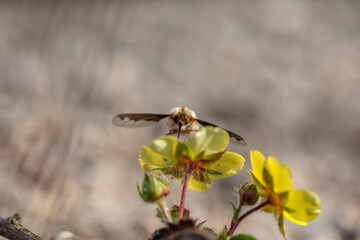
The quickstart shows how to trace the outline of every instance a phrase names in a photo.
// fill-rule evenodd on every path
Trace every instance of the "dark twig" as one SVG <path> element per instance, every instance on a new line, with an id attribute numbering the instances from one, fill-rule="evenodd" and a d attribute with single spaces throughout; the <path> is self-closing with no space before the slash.
<path id="1" fill-rule="evenodd" d="M 20 214 L 16 213 L 14 215 L 8 218 L 4 219 L 5 218 L 0 218 L 0 236 L 2 236 L 10 240 L 42 240 L 40 237 L 34 234 L 22 226 Z"/>

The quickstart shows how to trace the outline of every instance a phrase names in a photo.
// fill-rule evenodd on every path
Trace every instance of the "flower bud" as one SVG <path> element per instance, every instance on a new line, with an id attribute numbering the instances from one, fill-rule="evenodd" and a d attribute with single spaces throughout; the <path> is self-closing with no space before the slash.
<path id="1" fill-rule="evenodd" d="M 256 186 L 254 184 L 248 185 L 247 183 L 240 188 L 242 189 L 239 189 L 240 200 L 243 205 L 253 205 L 257 202 L 259 197 L 259 193 L 257 190 Z"/>
<path id="2" fill-rule="evenodd" d="M 169 194 L 169 186 L 167 180 L 162 176 L 161 178 L 158 176 L 150 174 L 145 173 L 144 179 L 142 184 L 142 188 L 140 191 L 140 187 L 137 183 L 137 187 L 139 194 L 144 201 L 153 203 L 157 202 L 161 202 L 165 200 L 167 195 Z"/>

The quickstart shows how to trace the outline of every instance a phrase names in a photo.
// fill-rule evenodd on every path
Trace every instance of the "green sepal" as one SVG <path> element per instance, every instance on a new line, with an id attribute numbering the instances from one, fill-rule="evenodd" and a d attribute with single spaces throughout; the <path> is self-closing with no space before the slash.
<path id="1" fill-rule="evenodd" d="M 195 158 L 191 160 L 193 161 L 197 161 L 201 159 L 203 159 L 205 152 L 206 151 L 202 151 L 194 157 Z"/>
<path id="2" fill-rule="evenodd" d="M 183 180 L 186 174 L 185 169 L 181 168 L 172 168 L 171 171 L 172 172 L 168 174 L 171 174 L 172 177 Z"/>
<path id="3" fill-rule="evenodd" d="M 250 177 L 253 182 L 257 188 L 260 193 L 263 193 L 263 189 L 260 188 L 264 188 L 266 187 L 262 185 L 262 184 L 255 176 L 251 171 L 250 173 Z"/>
<path id="4" fill-rule="evenodd" d="M 210 184 L 212 183 L 212 180 L 205 171 L 201 171 L 200 174 L 192 176 L 194 179 L 200 182 Z"/>
<path id="5" fill-rule="evenodd" d="M 249 235 L 240 234 L 235 236 L 234 236 L 229 239 L 231 240 L 255 240 L 257 239 Z"/>
<path id="6" fill-rule="evenodd" d="M 239 212 L 237 207 L 235 206 L 233 202 L 230 202 L 231 205 L 233 209 L 233 219 L 236 220 L 237 220 L 239 216 Z"/>
<path id="7" fill-rule="evenodd" d="M 183 143 L 181 142 L 178 142 L 177 146 L 175 152 L 176 150 L 175 155 L 176 159 L 180 159 L 183 155 L 190 157 L 188 156 L 192 156 L 191 155 L 190 149 Z"/>
<path id="8" fill-rule="evenodd" d="M 162 157 L 164 158 L 162 158 L 166 165 L 172 165 L 172 162 L 166 158 Z"/>
<path id="9" fill-rule="evenodd" d="M 150 171 L 160 171 L 165 174 L 169 174 L 170 171 L 171 173 L 172 167 L 165 167 L 163 168 L 151 168 Z"/>
<path id="10" fill-rule="evenodd" d="M 204 172 L 202 172 L 201 177 L 202 175 L 202 180 L 208 184 L 211 184 L 212 183 L 212 179 L 208 176 L 208 174 Z"/>
<path id="11" fill-rule="evenodd" d="M 265 206 L 260 210 L 265 212 L 268 213 L 274 213 L 275 215 L 276 220 L 277 218 L 275 212 L 276 214 L 276 209 L 271 205 L 269 204 Z M 264 202 L 268 200 L 265 198 L 264 197 L 261 201 L 262 204 Z"/>
<path id="12" fill-rule="evenodd" d="M 207 155 L 205 155 L 207 156 L 203 159 L 210 162 L 214 162 L 221 158 L 226 151 L 226 150 L 223 151 Z"/>
<path id="13" fill-rule="evenodd" d="M 138 181 L 137 184 L 137 189 L 138 193 L 143 200 L 143 194 L 141 192 L 140 187 Z"/>
<path id="14" fill-rule="evenodd" d="M 289 212 L 287 213 L 292 213 L 297 212 L 293 209 L 291 209 L 285 206 L 281 206 L 281 207 L 283 210 L 284 211 Z"/>
<path id="15" fill-rule="evenodd" d="M 196 224 L 196 227 L 200 227 L 208 221 L 206 220 L 203 221 L 198 224 Z M 212 231 L 211 228 L 210 230 Z"/>
<path id="16" fill-rule="evenodd" d="M 247 181 L 242 185 L 240 185 L 240 188 L 236 188 L 237 191 L 245 189 L 249 184 L 249 182 Z M 251 171 L 250 174 L 252 174 Z"/>
<path id="17" fill-rule="evenodd" d="M 160 207 L 156 208 L 156 217 L 160 219 L 162 221 L 160 222 L 166 223 L 167 221 L 164 217 L 162 212 L 160 208 L 158 208 Z"/>
<path id="18" fill-rule="evenodd" d="M 205 169 L 205 170 L 208 174 L 217 175 L 223 175 L 221 172 L 213 170 Z"/>
<path id="19" fill-rule="evenodd" d="M 284 238 L 286 239 L 286 237 L 284 227 L 284 215 L 282 214 L 278 216 L 278 223 L 279 229 Z"/>
<path id="20" fill-rule="evenodd" d="M 271 188 L 274 189 L 274 183 L 273 178 L 266 168 L 264 168 L 263 174 L 263 178 L 265 182 L 270 184 Z"/>

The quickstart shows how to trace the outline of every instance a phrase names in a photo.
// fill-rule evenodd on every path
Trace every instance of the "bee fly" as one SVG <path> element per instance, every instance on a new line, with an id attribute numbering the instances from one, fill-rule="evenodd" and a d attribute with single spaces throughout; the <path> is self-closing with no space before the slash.
<path id="1" fill-rule="evenodd" d="M 218 127 L 217 125 L 201 120 L 197 118 L 194 111 L 186 107 L 177 107 L 172 109 L 169 114 L 162 114 L 140 113 L 125 113 L 119 114 L 114 117 L 112 121 L 113 124 L 119 127 L 128 128 L 132 128 L 148 126 L 157 123 L 162 119 L 167 118 L 167 123 L 170 129 L 167 135 L 171 135 L 177 133 L 179 138 L 181 132 L 187 137 L 191 132 L 199 130 L 200 126 L 199 125 L 205 126 L 209 126 Z M 246 141 L 242 137 L 228 130 L 224 129 L 226 131 L 227 131 L 232 141 L 240 144 L 246 146 Z"/>

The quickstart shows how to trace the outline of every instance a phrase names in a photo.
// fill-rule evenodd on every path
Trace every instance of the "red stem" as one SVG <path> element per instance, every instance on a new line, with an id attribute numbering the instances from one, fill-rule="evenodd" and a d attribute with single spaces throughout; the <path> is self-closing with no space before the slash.
<path id="1" fill-rule="evenodd" d="M 231 239 L 230 238 L 233 234 L 235 230 L 241 221 L 246 217 L 252 213 L 260 209 L 269 204 L 269 201 L 266 201 L 262 203 L 246 212 L 237 219 L 235 221 L 234 219 L 232 220 L 230 228 L 227 234 L 227 239 Z"/>
<path id="2" fill-rule="evenodd" d="M 190 176 L 190 172 L 189 172 L 185 175 L 184 182 L 182 192 L 180 205 L 179 210 L 179 220 L 181 220 L 183 216 L 185 200 L 186 191 Z"/>

